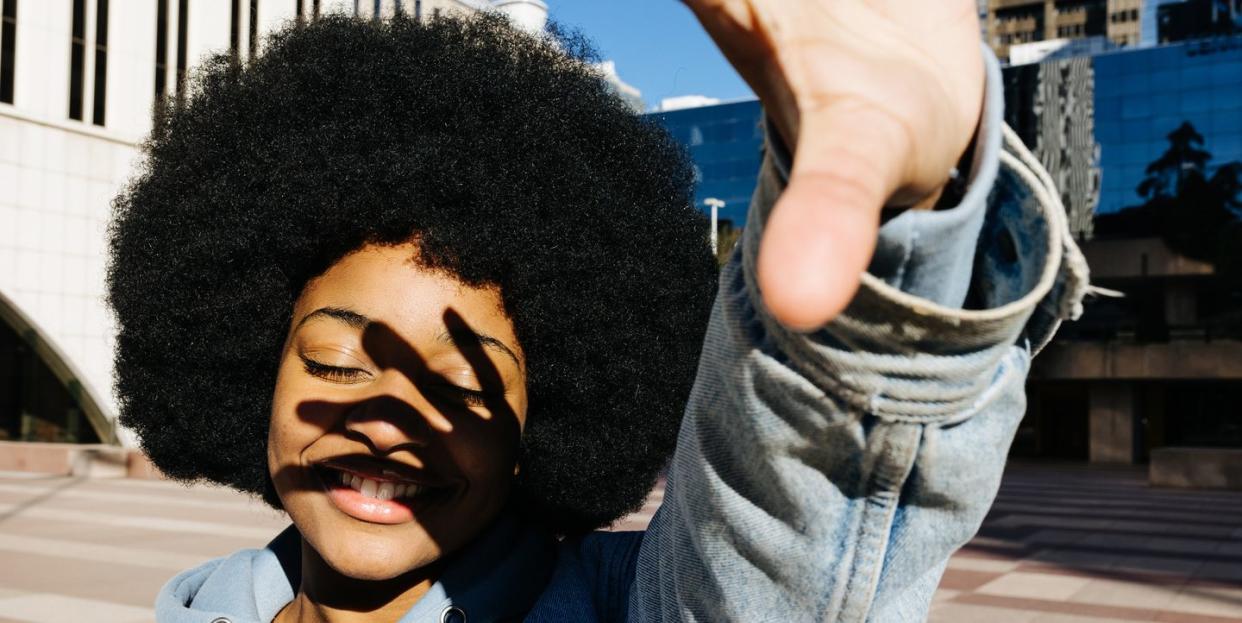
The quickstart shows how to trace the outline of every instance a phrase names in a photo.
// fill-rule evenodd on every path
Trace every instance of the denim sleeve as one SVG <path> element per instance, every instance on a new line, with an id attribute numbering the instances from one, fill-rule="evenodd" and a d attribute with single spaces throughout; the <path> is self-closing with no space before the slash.
<path id="1" fill-rule="evenodd" d="M 854 300 L 839 318 L 815 333 L 792 332 L 778 324 L 763 307 L 753 268 L 765 218 L 784 186 L 788 158 L 770 143 L 740 249 L 723 269 L 695 383 L 669 470 L 664 501 L 642 542 L 627 615 L 630 621 L 922 621 L 949 556 L 976 532 L 995 495 L 1007 451 L 1025 407 L 1024 382 L 1031 356 L 1047 341 L 1061 320 L 1073 316 L 1087 287 L 1085 265 L 1069 234 L 1060 202 L 1045 173 L 1003 126 L 999 69 L 988 51 L 986 100 L 965 196 L 956 208 L 932 212 L 907 212 L 883 225 L 876 256 Z"/>

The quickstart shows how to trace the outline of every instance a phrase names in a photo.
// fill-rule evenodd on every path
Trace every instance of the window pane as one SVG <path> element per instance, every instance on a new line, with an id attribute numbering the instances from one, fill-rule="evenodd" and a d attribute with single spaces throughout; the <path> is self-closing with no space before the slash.
<path id="1" fill-rule="evenodd" d="M 71 60 L 69 106 L 69 118 L 76 120 L 83 120 L 83 97 L 84 63 L 85 45 L 79 41 L 73 41 L 71 48 Z"/>
<path id="2" fill-rule="evenodd" d="M 94 87 L 92 122 L 96 125 L 103 126 L 105 122 L 107 71 L 107 47 L 109 18 L 108 9 L 108 0 L 97 0 L 96 33 L 94 75 L 93 89 Z"/>
<path id="3" fill-rule="evenodd" d="M 96 40 L 94 45 L 101 46 L 107 46 L 108 40 L 108 0 L 97 0 Z"/>
<path id="4" fill-rule="evenodd" d="M 85 45 L 85 0 L 73 0 L 73 13 L 71 45 L 69 99 L 69 118 L 76 120 L 83 120 L 83 114 Z"/>
<path id="5" fill-rule="evenodd" d="M 258 4 L 259 0 L 250 0 L 249 9 L 249 31 L 248 36 L 249 52 L 249 56 L 252 60 L 257 53 L 258 41 Z"/>
<path id="6" fill-rule="evenodd" d="M 97 49 L 95 54 L 94 77 L 94 90 L 92 120 L 93 124 L 101 126 L 105 125 L 107 58 L 106 50 Z"/>
<path id="7" fill-rule="evenodd" d="M 14 100 L 15 66 L 16 12 L 16 0 L 3 0 L 3 7 L 0 19 L 0 102 L 12 104 Z"/>
<path id="8" fill-rule="evenodd" d="M 85 39 L 85 0 L 74 0 L 73 5 L 72 37 L 78 39 Z"/>
<path id="9" fill-rule="evenodd" d="M 236 58 L 239 52 L 240 36 L 240 0 L 231 0 L 230 27 L 230 53 Z"/>
<path id="10" fill-rule="evenodd" d="M 179 97 L 182 92 L 182 87 L 186 73 L 187 67 L 187 36 L 188 14 L 188 0 L 179 0 L 177 34 L 176 84 Z"/>
<path id="11" fill-rule="evenodd" d="M 157 4 L 156 37 L 155 82 L 155 94 L 157 99 L 163 97 L 166 93 L 166 85 L 167 69 L 166 62 L 167 56 L 168 14 L 168 0 L 158 0 Z"/>

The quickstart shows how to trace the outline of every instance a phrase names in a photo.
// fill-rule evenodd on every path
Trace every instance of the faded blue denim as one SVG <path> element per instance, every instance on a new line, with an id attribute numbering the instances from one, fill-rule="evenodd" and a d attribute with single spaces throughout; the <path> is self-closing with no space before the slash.
<path id="1" fill-rule="evenodd" d="M 1005 457 L 1025 407 L 1024 384 L 1031 356 L 1048 341 L 1061 320 L 1076 315 L 1088 286 L 1085 265 L 1066 228 L 1063 209 L 1047 176 L 1003 126 L 999 69 L 987 51 L 987 98 L 965 199 L 951 210 L 904 213 L 883 225 L 875 258 L 855 299 L 842 316 L 820 331 L 805 335 L 782 328 L 763 309 L 753 271 L 765 219 L 785 184 L 790 159 L 779 144 L 770 143 L 741 247 L 723 270 L 696 380 L 668 475 L 665 500 L 646 533 L 598 533 L 562 542 L 505 516 L 456 557 L 446 574 L 401 621 L 442 623 L 450 607 L 460 608 L 468 621 L 922 621 L 950 555 L 976 532 L 997 491 Z M 267 622 L 295 596 L 300 537 L 292 526 L 264 550 L 246 550 L 186 572 L 171 580 L 158 597 L 157 616 L 162 623 Z"/>

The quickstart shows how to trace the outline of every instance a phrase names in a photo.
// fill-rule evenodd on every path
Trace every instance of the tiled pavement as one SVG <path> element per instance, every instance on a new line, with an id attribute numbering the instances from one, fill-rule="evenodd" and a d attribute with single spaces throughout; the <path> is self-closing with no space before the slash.
<path id="1" fill-rule="evenodd" d="M 1242 621 L 1242 493 L 1149 489 L 1144 470 L 1101 471 L 1079 467 L 1011 466 L 996 501 L 978 536 L 950 560 L 929 619 L 935 623 L 1008 622 L 1106 623 L 1136 621 L 1203 623 Z"/>
<path id="2" fill-rule="evenodd" d="M 152 605 L 156 591 L 172 575 L 202 561 L 241 548 L 262 545 L 288 523 L 279 513 L 230 491 L 203 487 L 187 488 L 168 482 L 110 479 L 49 478 L 0 473 L 0 622 L 93 623 L 154 621 Z"/>
<path id="3" fill-rule="evenodd" d="M 933 623 L 1009 622 L 1112 623 L 1124 621 L 1200 622 L 1242 621 L 1242 493 L 1149 490 L 1141 472 L 1022 466 L 1012 468 L 980 535 L 950 561 L 930 616 Z M 0 622 L 136 622 L 153 620 L 150 604 L 160 585 L 174 573 L 205 559 L 262 543 L 286 524 L 279 514 L 236 493 L 204 487 L 189 489 L 165 482 L 52 478 L 0 473 Z M 658 489 L 645 509 L 617 526 L 623 529 L 642 528 L 661 497 Z"/>

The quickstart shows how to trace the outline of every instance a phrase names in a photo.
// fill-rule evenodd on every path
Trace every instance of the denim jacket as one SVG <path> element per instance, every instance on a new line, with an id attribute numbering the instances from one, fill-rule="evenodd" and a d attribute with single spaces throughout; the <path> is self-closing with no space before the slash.
<path id="1" fill-rule="evenodd" d="M 922 621 L 950 555 L 976 532 L 996 493 L 1009 446 L 1025 408 L 1024 383 L 1031 358 L 1050 338 L 1061 320 L 1077 315 L 1087 287 L 1086 265 L 1068 232 L 1064 211 L 1048 176 L 1002 122 L 1001 76 L 994 57 L 987 50 L 986 100 L 963 200 L 950 210 L 905 212 L 881 227 L 877 252 L 856 296 L 843 314 L 821 330 L 805 334 L 784 329 L 764 310 L 755 278 L 756 251 L 766 218 L 785 184 L 791 158 L 777 141 L 770 140 L 742 242 L 722 273 L 699 367 L 666 481 L 665 500 L 645 533 L 597 533 L 561 542 L 506 515 L 458 555 L 437 584 L 402 619 L 403 623 L 463 621 Z M 157 600 L 157 620 L 168 623 L 267 622 L 293 598 L 298 582 L 299 534 L 291 527 L 264 550 L 246 550 L 183 573 L 167 583 Z"/>

